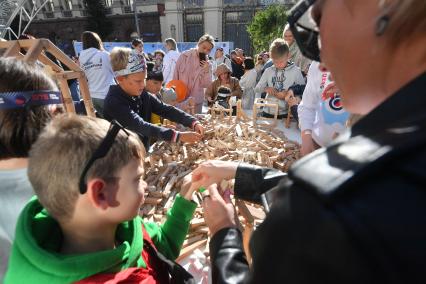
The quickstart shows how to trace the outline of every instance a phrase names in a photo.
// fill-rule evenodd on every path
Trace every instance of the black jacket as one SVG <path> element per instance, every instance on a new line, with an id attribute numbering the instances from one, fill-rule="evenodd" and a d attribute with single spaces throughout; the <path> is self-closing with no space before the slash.
<path id="1" fill-rule="evenodd" d="M 174 141 L 178 140 L 178 132 L 171 129 L 155 125 L 150 123 L 152 112 L 170 120 L 192 128 L 197 120 L 190 115 L 172 106 L 163 103 L 159 99 L 145 91 L 139 96 L 129 96 L 123 91 L 119 85 L 111 85 L 104 102 L 104 117 L 108 120 L 116 120 L 125 127 L 133 131 L 139 135 L 147 150 L 149 146 L 149 140 L 151 137 L 167 141 Z"/>
<path id="2" fill-rule="evenodd" d="M 253 264 L 250 272 L 242 247 L 241 234 L 237 229 L 229 228 L 223 229 L 213 236 L 210 243 L 213 283 L 426 283 L 425 265 L 426 261 L 426 72 L 392 96 L 356 124 L 345 141 L 337 142 L 326 149 L 321 149 L 302 159 L 292 167 L 287 177 L 273 170 L 244 166 L 240 166 L 237 171 L 235 190 L 237 196 L 255 201 L 264 192 L 276 185 L 275 197 L 270 211 L 265 220 L 253 234 L 250 242 Z"/>
<path id="3" fill-rule="evenodd" d="M 244 74 L 244 68 L 242 64 L 238 64 L 236 61 L 232 60 L 231 59 L 232 75 L 230 76 L 237 78 L 239 81 Z"/>

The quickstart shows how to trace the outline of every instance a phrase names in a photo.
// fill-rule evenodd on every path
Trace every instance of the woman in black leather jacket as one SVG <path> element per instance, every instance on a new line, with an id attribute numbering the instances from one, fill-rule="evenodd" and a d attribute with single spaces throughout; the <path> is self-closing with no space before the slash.
<path id="1" fill-rule="evenodd" d="M 426 29 L 426 2 L 422 0 L 387 1 L 347 0 L 305 0 L 292 10 L 289 20 L 294 35 L 304 55 L 314 60 L 320 60 L 317 43 L 305 41 L 317 37 L 313 31 L 308 38 L 301 34 L 296 21 L 313 5 L 312 14 L 321 35 L 321 60 L 333 74 L 342 96 L 344 106 L 349 112 L 365 115 L 347 135 L 328 148 L 318 150 L 297 162 L 289 171 L 288 176 L 273 170 L 226 162 L 212 161 L 200 165 L 192 175 L 193 186 L 209 186 L 210 196 L 204 198 L 205 219 L 212 235 L 210 243 L 213 283 L 426 283 L 425 263 L 426 258 L 426 38 L 423 34 Z M 272 188 L 276 188 L 271 209 L 265 220 L 252 235 L 250 246 L 253 262 L 250 268 L 243 251 L 241 232 L 237 229 L 233 216 L 235 212 L 231 204 L 218 193 L 216 183 L 235 177 L 235 196 L 243 199 L 259 201 L 260 194 Z"/>

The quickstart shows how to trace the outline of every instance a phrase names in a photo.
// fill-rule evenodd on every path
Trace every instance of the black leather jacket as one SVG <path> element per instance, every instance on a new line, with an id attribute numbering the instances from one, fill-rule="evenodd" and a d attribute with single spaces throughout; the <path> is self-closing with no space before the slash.
<path id="1" fill-rule="evenodd" d="M 253 234 L 250 243 L 253 262 L 250 270 L 243 251 L 241 233 L 235 228 L 225 228 L 215 234 L 210 243 L 213 283 L 426 283 L 426 72 L 404 87 L 357 123 L 345 141 L 337 142 L 326 149 L 321 149 L 302 159 L 292 167 L 287 178 L 273 170 L 241 165 L 237 171 L 235 190 L 238 197 L 255 201 L 259 199 L 260 194 L 275 186 L 278 189 L 270 212 L 265 220 Z"/>

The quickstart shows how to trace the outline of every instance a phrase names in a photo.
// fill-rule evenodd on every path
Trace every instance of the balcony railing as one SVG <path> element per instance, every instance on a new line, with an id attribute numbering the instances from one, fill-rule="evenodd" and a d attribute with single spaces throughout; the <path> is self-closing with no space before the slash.
<path id="1" fill-rule="evenodd" d="M 72 11 L 66 10 L 68 11 L 62 11 L 63 18 L 64 17 L 72 17 L 73 16 Z"/>
<path id="2" fill-rule="evenodd" d="M 130 6 L 124 6 L 123 9 L 123 13 L 132 13 L 132 7 Z"/>

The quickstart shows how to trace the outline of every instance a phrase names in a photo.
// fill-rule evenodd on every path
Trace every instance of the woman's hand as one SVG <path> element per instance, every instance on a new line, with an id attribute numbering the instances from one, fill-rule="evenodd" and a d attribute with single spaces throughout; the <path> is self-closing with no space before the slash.
<path id="1" fill-rule="evenodd" d="M 193 172 L 192 175 L 192 183 L 194 187 L 198 188 L 202 186 L 207 187 L 213 184 L 219 184 L 223 180 L 227 180 L 234 179 L 236 174 L 238 163 L 236 162 L 226 161 L 212 160 L 201 163 Z"/>
<path id="2" fill-rule="evenodd" d="M 224 199 L 219 193 L 216 184 L 213 184 L 207 188 L 209 195 L 203 197 L 204 218 L 207 225 L 212 236 L 220 230 L 225 228 L 236 227 L 236 212 L 234 207 L 229 198 L 229 196 Z"/>
<path id="3" fill-rule="evenodd" d="M 200 62 L 200 66 L 203 68 L 201 69 L 207 70 L 210 66 L 209 62 L 207 61 L 203 61 L 205 60 L 201 61 Z"/>

